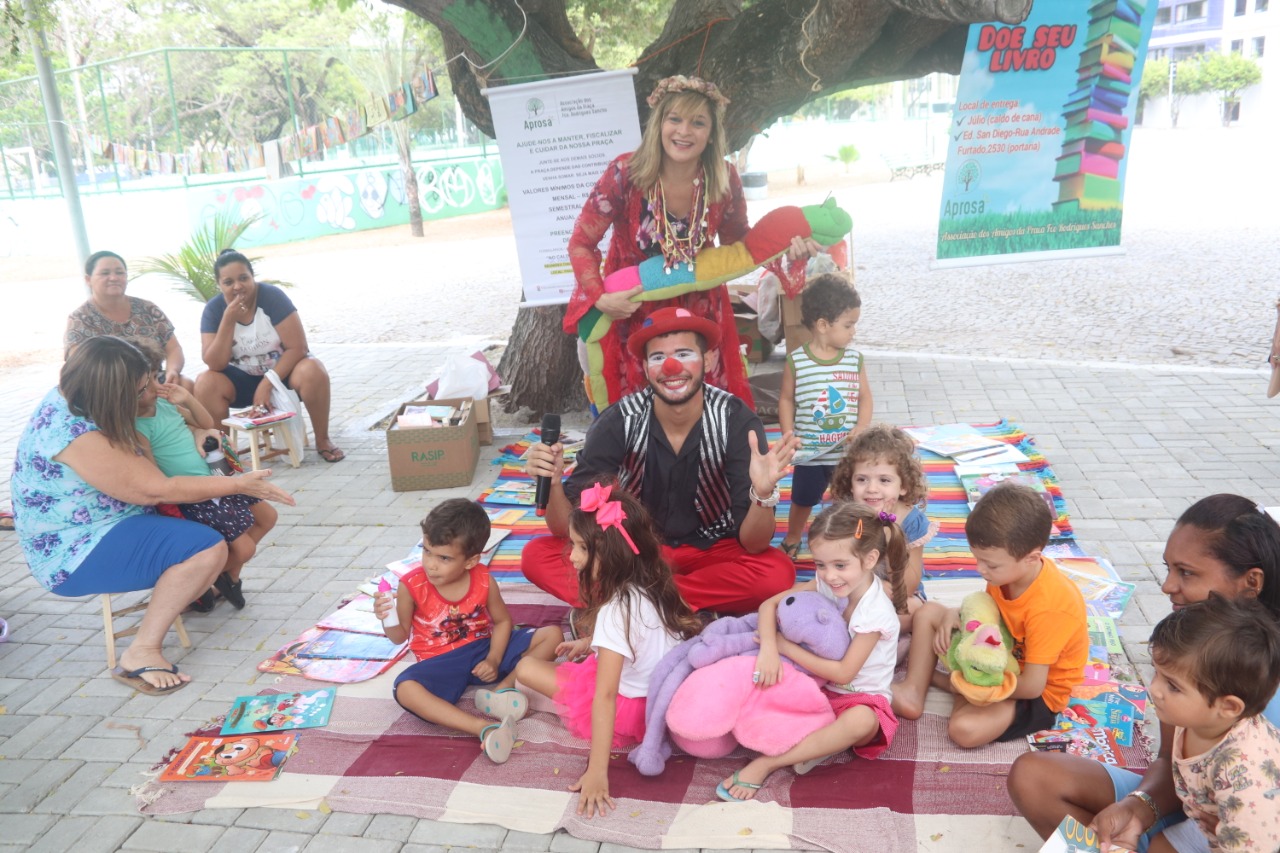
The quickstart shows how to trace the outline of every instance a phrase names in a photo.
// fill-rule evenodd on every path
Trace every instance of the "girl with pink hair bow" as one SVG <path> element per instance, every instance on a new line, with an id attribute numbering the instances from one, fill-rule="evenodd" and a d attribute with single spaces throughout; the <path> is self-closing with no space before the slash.
<path id="1" fill-rule="evenodd" d="M 586 608 L 576 624 L 593 626 L 580 639 L 560 644 L 555 653 L 566 658 L 558 663 L 524 658 L 516 668 L 517 683 L 554 699 L 559 715 L 571 733 L 592 743 L 587 770 L 568 790 L 581 793 L 577 812 L 588 817 L 605 814 L 616 805 L 609 795 L 608 774 L 610 750 L 638 742 L 644 737 L 646 700 L 651 672 L 664 655 L 680 642 L 699 633 L 702 624 L 679 595 L 669 566 L 662 558 L 661 542 L 642 503 L 616 484 L 597 483 L 582 492 L 579 505 L 570 515 L 570 562 L 579 575 L 579 586 Z"/>

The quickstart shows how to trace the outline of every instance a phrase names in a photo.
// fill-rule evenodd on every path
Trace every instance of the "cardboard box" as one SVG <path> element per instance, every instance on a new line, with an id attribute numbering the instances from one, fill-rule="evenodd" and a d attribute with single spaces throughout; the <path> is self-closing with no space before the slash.
<path id="1" fill-rule="evenodd" d="M 803 293 L 799 293 L 794 300 L 782 295 L 780 299 L 785 341 L 785 347 L 788 354 L 797 348 L 809 342 L 812 338 L 812 333 L 801 322 L 801 310 L 803 299 Z"/>
<path id="2" fill-rule="evenodd" d="M 410 401 L 397 408 L 397 417 L 410 405 L 451 405 L 463 411 L 463 417 L 457 426 L 449 426 L 396 429 L 393 420 L 386 430 L 388 459 L 393 491 L 406 491 L 468 486 L 472 481 L 479 454 L 479 440 L 474 401 L 457 399 Z"/>
<path id="3" fill-rule="evenodd" d="M 479 445 L 488 446 L 493 444 L 494 435 L 491 417 L 490 402 L 510 392 L 511 385 L 503 385 L 489 393 L 487 397 L 473 400 L 473 415 L 477 426 Z"/>
<path id="4" fill-rule="evenodd" d="M 734 313 L 736 330 L 739 338 L 739 344 L 747 344 L 746 355 L 748 362 L 757 363 L 765 361 L 771 353 L 773 348 L 771 342 L 765 340 L 759 330 L 758 312 L 745 301 L 744 296 L 758 292 L 756 285 L 730 284 L 728 287 L 731 306 Z"/>
<path id="5" fill-rule="evenodd" d="M 493 445 L 494 435 L 491 418 L 491 402 L 510 392 L 511 385 L 503 385 L 489 393 L 485 399 L 475 399 L 473 409 L 478 430 L 479 444 L 485 446 Z"/>

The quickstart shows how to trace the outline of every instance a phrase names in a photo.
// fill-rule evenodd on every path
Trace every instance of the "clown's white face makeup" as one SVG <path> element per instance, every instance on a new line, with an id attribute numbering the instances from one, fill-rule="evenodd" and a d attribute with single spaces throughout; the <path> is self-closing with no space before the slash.
<path id="1" fill-rule="evenodd" d="M 693 399 L 702 389 L 706 358 L 699 348 L 695 334 L 691 332 L 678 332 L 655 338 L 647 344 L 645 364 L 647 378 L 659 399 L 671 405 L 681 405 Z"/>

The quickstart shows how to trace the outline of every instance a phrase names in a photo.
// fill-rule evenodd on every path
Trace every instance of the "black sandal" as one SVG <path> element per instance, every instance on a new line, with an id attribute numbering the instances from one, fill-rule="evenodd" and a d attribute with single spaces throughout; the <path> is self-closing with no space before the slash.
<path id="1" fill-rule="evenodd" d="M 245 607 L 246 601 L 242 592 L 242 581 L 232 581 L 227 572 L 223 572 L 214 580 L 214 586 L 217 590 L 235 609 L 240 610 Z"/>
<path id="2" fill-rule="evenodd" d="M 208 613 L 213 610 L 216 602 L 216 594 L 213 588 L 209 588 L 199 597 L 190 603 L 188 610 L 193 612 L 202 613 Z"/>

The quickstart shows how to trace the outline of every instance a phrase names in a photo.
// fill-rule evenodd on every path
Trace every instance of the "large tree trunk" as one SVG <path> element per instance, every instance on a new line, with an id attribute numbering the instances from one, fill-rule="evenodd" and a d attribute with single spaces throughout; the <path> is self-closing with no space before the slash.
<path id="1" fill-rule="evenodd" d="M 661 36 L 637 58 L 636 96 L 642 123 L 649 112 L 644 99 L 659 79 L 675 74 L 697 74 L 718 84 L 731 100 L 725 122 L 730 150 L 741 148 L 756 133 L 815 98 L 864 84 L 919 77 L 935 71 L 959 72 L 970 22 L 1020 23 L 1029 14 L 1033 0 L 760 0 L 745 7 L 742 0 L 674 0 Z M 599 68 L 568 20 L 564 0 L 418 0 L 384 0 L 418 15 L 441 30 L 446 56 L 464 56 L 448 65 L 452 88 L 465 115 L 488 136 L 494 136 L 492 118 L 482 88 Z M 564 411 L 584 401 L 573 339 L 560 331 L 561 310 L 536 309 L 520 311 L 502 365 L 504 377 L 514 385 L 506 410 L 527 406 L 538 412 Z"/>
<path id="2" fill-rule="evenodd" d="M 577 355 L 576 338 L 563 332 L 562 325 L 565 309 L 562 305 L 522 309 L 519 313 L 506 349 L 499 363 L 498 373 L 513 386 L 507 398 L 506 411 L 513 412 L 523 406 L 532 409 L 535 415 L 581 411 L 587 407 L 583 378 Z"/>

